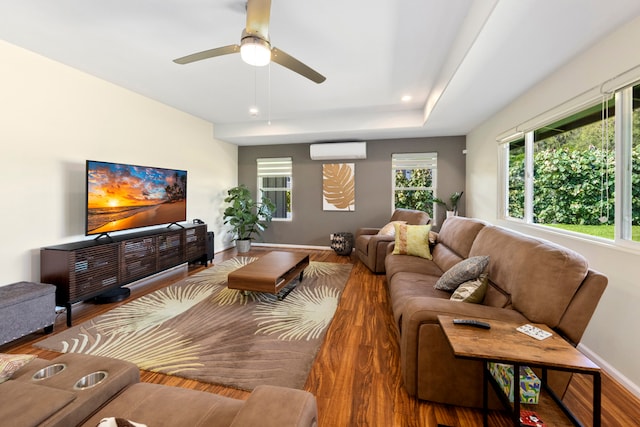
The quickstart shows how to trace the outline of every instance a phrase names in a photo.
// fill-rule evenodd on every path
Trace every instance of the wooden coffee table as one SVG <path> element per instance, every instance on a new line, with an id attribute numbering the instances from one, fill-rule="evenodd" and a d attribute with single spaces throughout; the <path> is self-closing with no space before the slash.
<path id="1" fill-rule="evenodd" d="M 552 406 L 554 401 L 573 425 L 582 425 L 547 385 L 547 369 L 587 374 L 593 376 L 593 426 L 601 426 L 601 379 L 600 368 L 574 347 L 545 325 L 535 323 L 535 326 L 552 333 L 551 337 L 539 341 L 515 330 L 524 323 L 507 322 L 483 319 L 476 319 L 489 323 L 492 328 L 487 330 L 461 325 L 452 324 L 455 317 L 439 315 L 438 320 L 456 357 L 480 360 L 484 362 L 483 387 L 484 425 L 487 426 L 488 402 L 488 384 L 492 383 L 504 405 L 512 409 L 512 419 L 515 426 L 519 426 L 520 399 L 514 398 L 513 407 L 497 385 L 488 369 L 488 362 L 508 363 L 514 366 L 514 373 L 520 372 L 519 366 L 537 367 L 542 369 L 541 383 L 549 397 L 547 406 L 542 400 L 540 405 L 531 405 L 540 409 L 533 409 L 537 412 Z M 550 425 L 559 425 L 545 420 L 545 415 L 541 412 L 540 417 Z M 514 395 L 518 396 L 518 390 Z"/>
<path id="2" fill-rule="evenodd" d="M 257 260 L 238 269 L 228 274 L 228 288 L 241 290 L 243 291 L 264 292 L 278 295 L 278 299 L 284 299 L 293 288 L 289 288 L 281 294 L 282 289 L 297 277 L 302 281 L 304 269 L 309 265 L 309 255 L 297 253 L 278 251 L 272 251 L 262 256 Z"/>

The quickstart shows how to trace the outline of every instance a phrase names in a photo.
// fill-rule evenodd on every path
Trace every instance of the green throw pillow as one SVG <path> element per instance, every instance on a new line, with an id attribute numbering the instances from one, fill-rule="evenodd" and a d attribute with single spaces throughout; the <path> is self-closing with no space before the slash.
<path id="1" fill-rule="evenodd" d="M 483 301 L 488 285 L 488 278 L 486 274 L 481 274 L 479 278 L 465 282 L 458 286 L 450 298 L 450 300 L 477 304 Z"/>
<path id="2" fill-rule="evenodd" d="M 475 256 L 461 261 L 445 272 L 438 280 L 435 285 L 435 288 L 439 290 L 443 290 L 451 292 L 455 291 L 458 286 L 463 283 L 477 278 L 484 272 L 488 265 L 489 260 L 489 256 Z"/>
<path id="3" fill-rule="evenodd" d="M 416 225 L 398 224 L 394 224 L 395 230 L 395 244 L 393 254 L 418 256 L 427 259 L 433 259 L 429 249 L 428 235 L 432 225 Z"/>

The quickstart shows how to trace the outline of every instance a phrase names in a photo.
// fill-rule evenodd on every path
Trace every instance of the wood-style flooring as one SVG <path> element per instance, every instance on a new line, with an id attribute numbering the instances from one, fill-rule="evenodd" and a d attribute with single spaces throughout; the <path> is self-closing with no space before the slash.
<path id="1" fill-rule="evenodd" d="M 353 263 L 354 267 L 341 299 L 338 309 L 304 387 L 317 397 L 320 427 L 354 426 L 461 426 L 482 426 L 481 411 L 420 401 L 408 396 L 403 387 L 400 372 L 400 355 L 386 288 L 384 275 L 374 275 L 354 257 L 340 256 L 329 250 L 305 250 L 314 261 Z M 640 401 L 604 373 L 602 391 L 602 426 L 640 426 Z M 187 271 L 183 267 L 172 274 L 166 274 L 131 286 L 132 297 L 122 303 L 99 305 L 80 303 L 73 307 L 74 324 L 79 324 L 130 300 L 166 286 L 205 267 L 190 266 Z M 142 381 L 206 391 L 240 399 L 248 398 L 249 392 L 141 370 Z M 565 397 L 566 404 L 587 426 L 591 425 L 591 379 L 575 375 Z M 46 336 L 41 331 L 1 347 L 0 352 L 37 354 L 40 358 L 53 359 L 58 353 L 35 348 L 31 345 Z M 490 426 L 509 426 L 507 414 L 495 411 L 490 414 Z M 215 255 L 214 264 L 236 256 L 235 250 L 228 250 Z M 57 317 L 54 333 L 67 329 L 63 312 Z M 248 256 L 257 255 L 273 249 L 254 246 Z"/>

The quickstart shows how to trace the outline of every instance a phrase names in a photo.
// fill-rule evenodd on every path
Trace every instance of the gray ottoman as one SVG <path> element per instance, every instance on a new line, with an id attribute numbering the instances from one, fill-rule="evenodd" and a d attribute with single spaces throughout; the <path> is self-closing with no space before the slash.
<path id="1" fill-rule="evenodd" d="M 0 323 L 2 327 L 0 331 L 0 345 L 1 345 L 41 329 L 48 333 L 52 332 L 55 319 L 55 286 L 47 284 L 28 282 L 18 282 L 0 287 Z"/>

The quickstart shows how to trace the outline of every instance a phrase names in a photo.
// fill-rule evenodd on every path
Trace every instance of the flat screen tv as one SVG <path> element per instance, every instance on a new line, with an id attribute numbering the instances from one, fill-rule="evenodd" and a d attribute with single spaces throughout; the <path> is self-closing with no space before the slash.
<path id="1" fill-rule="evenodd" d="M 181 170 L 169 169 L 87 160 L 86 165 L 86 235 L 104 235 L 108 233 L 130 229 L 165 224 L 177 223 L 186 219 L 187 171 Z"/>

